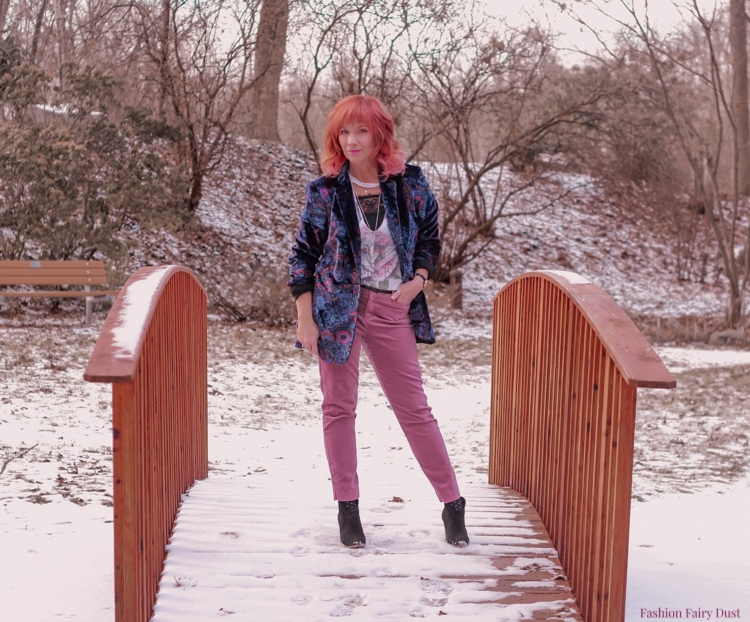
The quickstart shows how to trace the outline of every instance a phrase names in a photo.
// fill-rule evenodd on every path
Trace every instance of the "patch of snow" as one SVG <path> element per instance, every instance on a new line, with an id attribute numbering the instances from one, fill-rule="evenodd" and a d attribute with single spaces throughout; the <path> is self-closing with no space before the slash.
<path id="1" fill-rule="evenodd" d="M 586 284 L 591 284 L 590 280 L 574 272 L 567 271 L 553 270 L 546 270 L 542 272 L 549 274 L 562 278 L 566 280 L 571 284 L 575 285 Z"/>
<path id="2" fill-rule="evenodd" d="M 123 296 L 121 316 L 123 322 L 112 329 L 114 356 L 118 358 L 130 358 L 135 355 L 140 337 L 145 333 L 146 323 L 152 300 L 156 292 L 157 287 L 165 272 L 169 270 L 170 266 L 164 266 L 155 270 L 144 278 L 131 284 Z"/>
<path id="3" fill-rule="evenodd" d="M 660 609 L 680 612 L 682 618 L 698 617 L 688 613 L 687 609 L 711 612 L 711 620 L 733 617 L 744 619 L 750 616 L 750 591 L 747 584 L 750 579 L 750 533 L 747 528 L 747 519 L 750 514 L 750 481 L 745 480 L 732 486 L 720 486 L 695 494 L 673 494 L 632 505 L 628 570 L 626 622 L 644 619 L 643 610 L 654 611 Z M 727 612 L 738 612 L 731 616 Z"/>
<path id="4" fill-rule="evenodd" d="M 662 360 L 670 369 L 674 373 L 679 373 L 685 370 L 712 367 L 726 367 L 738 365 L 750 365 L 750 351 L 725 348 L 726 349 L 708 349 L 692 347 L 669 347 L 665 346 L 656 348 L 658 354 Z"/>

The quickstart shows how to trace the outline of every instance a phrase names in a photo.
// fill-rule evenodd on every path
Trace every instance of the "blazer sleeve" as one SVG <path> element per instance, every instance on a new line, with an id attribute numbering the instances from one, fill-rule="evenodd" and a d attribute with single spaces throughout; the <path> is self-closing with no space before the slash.
<path id="1" fill-rule="evenodd" d="M 306 203 L 300 219 L 300 227 L 292 247 L 293 255 L 289 258 L 290 270 L 290 278 L 287 284 L 295 298 L 307 291 L 314 291 L 315 269 L 323 251 L 323 247 L 327 240 L 328 228 L 328 211 L 326 203 L 315 182 L 310 182 L 307 187 L 306 194 Z"/>
<path id="2" fill-rule="evenodd" d="M 433 279 L 437 267 L 441 246 L 438 228 L 438 203 L 430 190 L 429 185 L 420 168 L 414 166 L 416 174 L 413 178 L 412 189 L 418 224 L 418 233 L 412 265 L 415 271 L 419 268 L 424 268 L 428 270 L 429 278 Z"/>

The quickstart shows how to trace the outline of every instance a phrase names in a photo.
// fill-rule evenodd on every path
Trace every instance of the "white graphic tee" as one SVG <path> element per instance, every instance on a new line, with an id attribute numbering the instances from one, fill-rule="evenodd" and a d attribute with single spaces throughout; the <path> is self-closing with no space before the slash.
<path id="1" fill-rule="evenodd" d="M 402 283 L 402 277 L 399 261 L 394 243 L 389 231 L 386 218 L 384 218 L 378 229 L 374 231 L 370 228 L 358 203 L 357 213 L 361 240 L 361 260 L 362 268 L 361 281 L 364 285 L 375 288 L 392 291 L 397 289 Z"/>

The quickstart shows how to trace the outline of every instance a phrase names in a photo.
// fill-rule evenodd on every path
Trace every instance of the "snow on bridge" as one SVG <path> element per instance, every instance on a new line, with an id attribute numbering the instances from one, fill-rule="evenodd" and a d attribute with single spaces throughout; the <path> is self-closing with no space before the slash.
<path id="1" fill-rule="evenodd" d="M 247 480 L 211 478 L 197 482 L 184 497 L 170 542 L 152 622 L 204 622 L 229 616 L 232 621 L 313 621 L 346 616 L 359 620 L 400 620 L 448 615 L 476 620 L 580 620 L 581 617 L 549 536 L 534 508 L 521 495 L 509 489 L 477 484 L 465 489 L 470 546 L 458 549 L 445 543 L 439 504 L 433 496 L 403 501 L 365 498 L 361 502 L 362 520 L 368 540 L 365 549 L 348 549 L 339 543 L 335 503 L 326 495 L 300 493 L 299 487 L 282 489 L 249 485 Z"/>

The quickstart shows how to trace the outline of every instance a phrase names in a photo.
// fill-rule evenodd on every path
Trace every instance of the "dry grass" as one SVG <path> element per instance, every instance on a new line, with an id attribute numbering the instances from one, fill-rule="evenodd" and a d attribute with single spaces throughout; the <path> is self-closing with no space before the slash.
<path id="1" fill-rule="evenodd" d="M 676 375 L 678 386 L 670 391 L 639 389 L 634 472 L 634 493 L 650 492 L 688 491 L 710 483 L 731 483 L 745 475 L 750 462 L 750 365 L 690 370 Z"/>

